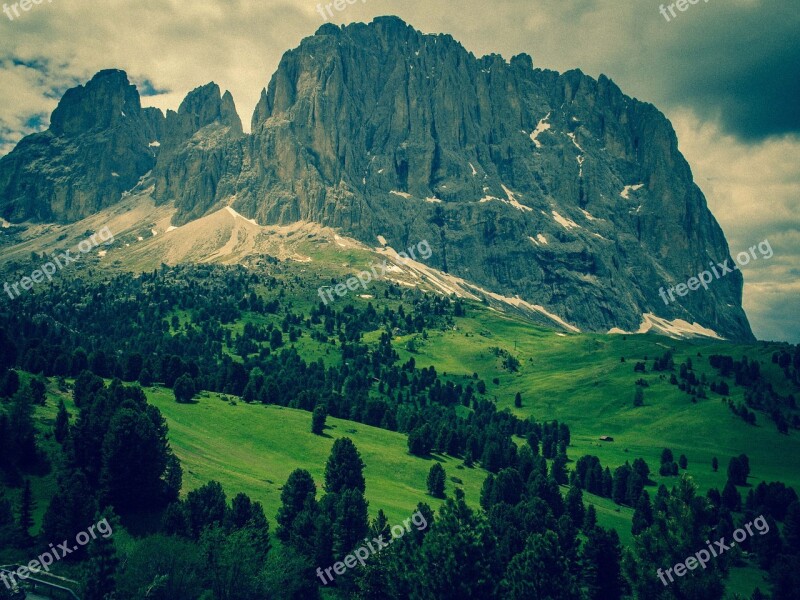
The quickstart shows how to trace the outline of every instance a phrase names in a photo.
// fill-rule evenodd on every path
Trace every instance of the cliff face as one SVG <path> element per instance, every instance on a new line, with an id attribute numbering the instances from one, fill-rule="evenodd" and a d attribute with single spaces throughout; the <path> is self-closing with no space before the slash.
<path id="1" fill-rule="evenodd" d="M 227 166 L 229 161 L 220 159 L 213 154 L 217 146 L 242 137 L 242 126 L 230 94 L 220 95 L 219 87 L 212 83 L 195 90 L 188 95 L 177 112 L 169 111 L 165 117 L 158 108 L 141 108 L 139 93 L 121 70 L 108 70 L 100 72 L 85 85 L 67 91 L 54 111 L 48 131 L 26 137 L 10 154 L 0 159 L 0 214 L 9 221 L 35 220 L 68 222 L 84 218 L 119 201 L 123 193 L 135 186 L 142 176 L 154 170 L 158 192 L 165 200 L 180 200 L 181 211 L 202 215 L 205 198 L 214 198 L 218 185 L 209 183 L 222 177 L 221 169 L 214 170 L 214 161 Z"/>
<path id="2" fill-rule="evenodd" d="M 124 72 L 115 70 L 100 72 L 84 86 L 68 90 L 53 113 L 49 131 L 24 138 L 11 153 L 0 160 L 0 211 L 3 217 L 12 221 L 35 219 L 45 221 L 73 221 L 98 211 L 118 201 L 122 192 L 133 187 L 141 176 L 155 165 L 155 156 L 148 146 L 163 125 L 163 115 L 156 109 L 142 109 L 136 89 L 130 85 Z"/>
<path id="3" fill-rule="evenodd" d="M 667 307 L 658 295 L 659 287 L 684 282 L 710 262 L 729 257 L 727 243 L 680 153 L 671 123 L 654 107 L 627 97 L 606 77 L 595 80 L 575 70 L 562 74 L 534 68 L 530 56 L 476 58 L 448 35 L 423 35 L 393 16 L 340 28 L 329 23 L 284 56 L 252 116 L 252 134 L 244 136 L 229 95 L 221 96 L 214 84 L 191 92 L 178 111 L 160 119 L 138 108 L 138 96 L 125 83 L 104 94 L 67 93 L 49 132 L 28 138 L 0 164 L 0 211 L 5 218 L 75 218 L 113 200 L 130 183 L 152 168 L 157 200 L 177 204 L 179 225 L 225 203 L 264 224 L 308 220 L 334 227 L 375 246 L 379 235 L 398 249 L 427 238 L 435 252 L 428 264 L 508 296 L 518 295 L 587 330 L 637 329 L 644 313 L 698 322 L 729 338 L 753 338 L 741 306 L 742 277 L 738 272 Z M 57 181 L 32 179 L 22 186 L 11 177 L 38 160 L 49 165 L 58 161 L 25 148 L 70 143 L 89 154 L 95 146 L 68 135 L 92 136 L 72 97 L 101 104 L 103 132 L 120 137 L 119 149 L 135 157 L 125 182 L 71 211 L 49 198 L 63 192 Z M 138 119 L 120 122 L 115 110 L 118 103 Z M 101 194 L 98 186 L 87 182 L 85 194 Z M 147 146 L 151 139 L 162 141 L 158 152 Z"/>
<path id="4" fill-rule="evenodd" d="M 179 209 L 175 224 L 180 225 L 200 217 L 216 204 L 218 199 L 232 195 L 242 158 L 241 153 L 243 133 L 241 121 L 237 113 L 232 96 L 228 91 L 221 95 L 219 87 L 212 83 L 191 91 L 179 108 L 178 112 L 168 111 L 166 116 L 163 140 L 157 165 L 154 171 L 155 195 L 159 202 L 174 202 Z"/>

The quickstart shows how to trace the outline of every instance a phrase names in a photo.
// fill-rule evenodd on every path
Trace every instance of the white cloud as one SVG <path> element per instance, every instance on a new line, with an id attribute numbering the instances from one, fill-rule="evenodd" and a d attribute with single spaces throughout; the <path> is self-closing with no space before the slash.
<path id="1" fill-rule="evenodd" d="M 771 259 L 755 261 L 742 269 L 745 282 L 744 305 L 755 334 L 760 338 L 800 340 L 800 324 L 795 316 L 800 313 L 799 289 L 800 238 L 800 139 L 793 137 L 769 140 L 756 144 L 745 144 L 722 132 L 717 124 L 701 121 L 688 110 L 679 110 L 670 115 L 678 136 L 680 148 L 692 167 L 695 180 L 706 196 L 710 208 L 724 230 L 732 253 L 736 254 L 768 238 L 775 255 Z"/>

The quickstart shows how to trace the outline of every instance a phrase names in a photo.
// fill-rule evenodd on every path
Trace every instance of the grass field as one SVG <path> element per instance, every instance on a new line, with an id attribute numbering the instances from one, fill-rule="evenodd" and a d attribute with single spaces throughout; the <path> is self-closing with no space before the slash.
<path id="1" fill-rule="evenodd" d="M 321 494 L 325 467 L 334 439 L 347 436 L 353 440 L 365 463 L 366 493 L 372 515 L 382 508 L 392 522 L 401 521 L 412 513 L 419 502 L 426 502 L 435 510 L 442 503 L 426 493 L 426 477 L 434 459 L 440 461 L 448 475 L 447 493 L 451 495 L 456 485 L 450 478 L 460 478 L 469 504 L 477 507 L 481 487 L 486 474 L 482 469 L 459 468 L 461 460 L 438 456 L 428 460 L 408 455 L 405 435 L 329 417 L 324 437 L 310 433 L 311 416 L 308 412 L 273 406 L 249 405 L 240 402 L 235 405 L 222 401 L 218 394 L 210 394 L 195 404 L 176 404 L 170 390 L 146 391 L 150 402 L 159 407 L 168 421 L 171 445 L 184 466 L 184 492 L 198 487 L 211 479 L 219 480 L 230 497 L 241 490 L 263 503 L 269 517 L 273 518 L 280 504 L 280 490 L 291 472 L 298 468 L 307 469 L 313 476 Z"/>
<path id="2" fill-rule="evenodd" d="M 571 426 L 572 444 L 568 452 L 572 459 L 588 454 L 598 455 L 604 465 L 613 468 L 642 456 L 654 472 L 656 482 L 671 485 L 675 478 L 659 478 L 657 474 L 662 448 L 671 448 L 676 458 L 684 453 L 688 459 L 688 472 L 704 492 L 711 487 L 723 488 L 729 459 L 744 452 L 750 457 L 752 483 L 779 480 L 800 489 L 800 435 L 795 431 L 782 436 L 768 417 L 759 412 L 757 426 L 751 426 L 732 414 L 716 393 L 708 392 L 709 397 L 692 404 L 691 397 L 672 385 L 650 370 L 654 358 L 673 348 L 676 367 L 690 357 L 698 377 L 705 372 L 710 382 L 721 379 L 707 362 L 710 354 L 728 354 L 738 360 L 742 355 L 759 359 L 780 393 L 787 394 L 792 391 L 771 359 L 775 345 L 743 345 L 707 340 L 678 341 L 656 335 L 627 336 L 567 335 L 537 328 L 491 310 L 473 307 L 468 318 L 458 320 L 457 330 L 429 332 L 428 340 L 420 343 L 414 357 L 418 368 L 434 365 L 439 373 L 446 372 L 453 381 L 465 384 L 475 371 L 487 383 L 487 397 L 495 397 L 499 408 L 508 408 L 521 417 L 531 416 L 540 421 L 556 419 Z M 501 368 L 500 360 L 488 351 L 491 346 L 501 347 L 520 359 L 520 370 L 513 374 Z M 636 379 L 643 378 L 651 385 L 645 389 L 645 405 L 636 409 L 633 404 Z M 408 338 L 399 338 L 394 345 L 404 361 L 412 355 L 404 349 Z M 633 373 L 634 363 L 648 357 L 648 373 Z M 741 400 L 744 392 L 729 381 L 732 399 Z M 523 396 L 523 408 L 513 408 L 513 397 L 519 391 Z M 719 472 L 713 474 L 710 461 L 715 455 L 720 462 Z M 614 437 L 612 444 L 598 441 L 603 434 Z M 492 383 L 493 378 L 499 378 L 499 386 Z"/>

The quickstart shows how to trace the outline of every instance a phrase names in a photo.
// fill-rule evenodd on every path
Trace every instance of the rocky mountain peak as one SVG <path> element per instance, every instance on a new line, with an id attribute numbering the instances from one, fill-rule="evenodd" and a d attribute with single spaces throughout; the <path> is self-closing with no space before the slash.
<path id="1" fill-rule="evenodd" d="M 86 85 L 73 88 L 65 93 L 51 117 L 50 131 L 55 135 L 74 136 L 94 130 L 107 129 L 120 122 L 127 117 L 138 117 L 141 111 L 140 98 L 135 86 L 131 85 L 125 72 L 111 69 L 98 72 Z"/>
<path id="2" fill-rule="evenodd" d="M 132 188 L 143 174 L 152 169 L 155 163 L 155 155 L 148 142 L 157 139 L 163 126 L 163 116 L 157 108 L 142 109 L 138 92 L 122 70 L 106 70 L 98 73 L 85 86 L 78 86 L 67 91 L 52 114 L 49 130 L 26 137 L 10 154 L 0 159 L 0 212 L 6 220 L 74 221 L 92 214 L 119 201 L 123 192 Z"/>
<path id="3" fill-rule="evenodd" d="M 194 131 L 198 131 L 202 128 L 213 123 L 218 123 L 224 126 L 231 127 L 234 132 L 242 133 L 242 126 L 240 118 L 237 113 L 232 95 L 227 91 L 222 95 L 218 85 L 212 82 L 191 91 L 182 102 L 178 110 L 177 115 L 188 117 Z"/>
<path id="4" fill-rule="evenodd" d="M 177 112 L 168 109 L 166 116 L 163 137 L 160 141 L 162 155 L 170 151 L 178 149 L 197 133 L 204 128 L 213 126 L 216 130 L 223 130 L 226 135 L 237 137 L 243 135 L 243 130 L 240 118 L 237 113 L 232 95 L 226 91 L 223 95 L 217 84 L 213 82 L 190 91 L 182 102 Z"/>

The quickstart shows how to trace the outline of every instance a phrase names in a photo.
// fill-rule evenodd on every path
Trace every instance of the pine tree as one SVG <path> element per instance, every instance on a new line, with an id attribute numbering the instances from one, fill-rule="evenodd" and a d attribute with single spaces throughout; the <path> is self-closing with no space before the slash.
<path id="1" fill-rule="evenodd" d="M 480 495 L 480 505 L 487 513 L 495 503 L 495 492 L 494 494 L 495 476 L 491 473 L 489 473 L 483 483 Z"/>
<path id="2" fill-rule="evenodd" d="M 10 437 L 9 448 L 12 452 L 12 461 L 18 464 L 33 464 L 37 459 L 36 433 L 33 417 L 33 405 L 31 399 L 30 390 L 27 386 L 14 393 L 8 418 Z"/>
<path id="3" fill-rule="evenodd" d="M 408 444 L 409 452 L 413 455 L 423 457 L 429 454 L 433 446 L 431 438 L 432 436 L 429 424 L 425 424 L 414 429 L 408 434 Z"/>
<path id="4" fill-rule="evenodd" d="M 327 413 L 325 406 L 319 403 L 314 409 L 312 416 L 312 424 L 311 431 L 316 435 L 322 435 L 324 431 L 326 421 Z"/>
<path id="5" fill-rule="evenodd" d="M 560 485 L 566 485 L 568 481 L 566 466 L 567 459 L 562 453 L 556 456 L 551 465 L 551 477 Z"/>
<path id="6" fill-rule="evenodd" d="M 641 477 L 644 482 L 648 482 L 650 471 L 649 467 L 645 461 L 641 457 L 634 460 L 632 467 L 634 471 Z"/>
<path id="7" fill-rule="evenodd" d="M 617 504 L 624 504 L 627 500 L 627 493 L 628 479 L 631 473 L 631 468 L 626 464 L 615 469 L 613 478 L 612 499 Z"/>
<path id="8" fill-rule="evenodd" d="M 104 437 L 101 456 L 102 462 L 100 480 L 103 503 L 112 505 L 119 511 L 138 510 L 163 506 L 165 488 L 163 478 L 168 465 L 170 453 L 163 418 L 157 408 L 148 406 L 146 411 L 126 407 L 117 411 L 111 419 Z"/>
<path id="9" fill-rule="evenodd" d="M 0 396 L 11 398 L 19 390 L 20 384 L 18 373 L 13 369 L 8 371 L 2 379 L 2 383 L 0 386 Z"/>
<path id="10" fill-rule="evenodd" d="M 92 490 L 84 474 L 78 470 L 60 475 L 58 482 L 58 489 L 51 499 L 43 518 L 42 528 L 43 538 L 50 540 L 56 539 L 60 540 L 67 539 L 84 529 L 94 516 L 97 511 L 97 507 Z M 85 554 L 85 547 L 80 547 L 69 558 L 83 558 Z"/>
<path id="11" fill-rule="evenodd" d="M 589 504 L 588 509 L 587 507 L 583 525 L 583 530 L 587 535 L 597 524 L 597 519 L 596 510 L 593 504 Z"/>
<path id="12" fill-rule="evenodd" d="M 104 537 L 99 536 L 90 543 L 88 550 L 89 558 L 84 577 L 84 600 L 108 600 L 116 589 L 116 580 L 119 561 L 113 536 Z M 112 531 L 118 529 L 118 521 L 110 511 L 104 517 L 112 526 Z M 98 522 L 103 520 L 99 514 L 95 517 Z"/>
<path id="13" fill-rule="evenodd" d="M 141 371 L 139 375 L 138 380 L 140 384 L 143 388 L 151 386 L 153 382 L 153 377 L 150 370 L 145 366 Z"/>
<path id="14" fill-rule="evenodd" d="M 475 512 L 467 506 L 462 489 L 456 488 L 452 497 L 446 500 L 439 511 L 436 523 L 424 536 L 418 562 L 418 575 L 413 578 L 412 584 L 415 589 L 411 597 L 420 598 L 491 598 L 496 585 L 498 574 L 503 572 L 497 561 L 494 537 L 483 515 Z"/>
<path id="15" fill-rule="evenodd" d="M 613 486 L 613 478 L 609 467 L 606 467 L 602 474 L 602 496 L 608 498 L 612 498 Z"/>
<path id="16" fill-rule="evenodd" d="M 524 550 L 513 558 L 509 564 L 505 577 L 501 584 L 503 592 L 502 597 L 511 600 L 528 600 L 536 598 L 559 600 L 579 600 L 581 596 L 578 584 L 574 576 L 570 573 L 569 564 L 556 534 L 550 530 L 542 534 L 532 534 L 528 539 Z"/>
<path id="17" fill-rule="evenodd" d="M 628 477 L 626 491 L 626 503 L 630 506 L 635 506 L 637 504 L 639 497 L 644 489 L 644 482 L 639 474 L 632 470 L 631 471 Z"/>
<path id="18" fill-rule="evenodd" d="M 16 525 L 11 502 L 7 499 L 0 489 L 0 548 L 8 548 L 12 547 L 16 540 Z"/>
<path id="19" fill-rule="evenodd" d="M 341 493 L 332 495 L 336 497 L 335 516 L 332 539 L 334 556 L 344 556 L 357 546 L 365 537 L 369 531 L 368 518 L 368 504 L 364 497 L 363 492 L 357 489 L 344 489 Z"/>
<path id="20" fill-rule="evenodd" d="M 357 489 L 363 494 L 365 490 L 365 482 L 363 472 L 365 466 L 355 445 L 350 438 L 338 438 L 334 443 L 325 470 L 325 490 L 329 493 L 339 493 L 347 489 Z"/>
<path id="21" fill-rule="evenodd" d="M 637 502 L 632 520 L 632 534 L 637 535 L 653 524 L 653 513 L 648 491 L 642 491 Z"/>
<path id="22" fill-rule="evenodd" d="M 288 542 L 294 527 L 295 520 L 304 509 L 312 506 L 316 507 L 316 497 L 317 489 L 312 476 L 307 470 L 295 469 L 290 475 L 281 492 L 281 506 L 278 511 L 276 519 L 277 523 L 276 535 L 281 541 Z"/>
<path id="23" fill-rule="evenodd" d="M 44 378 L 37 377 L 30 379 L 28 385 L 30 389 L 31 399 L 34 404 L 44 406 L 46 402 L 46 384 Z"/>
<path id="24" fill-rule="evenodd" d="M 750 470 L 749 465 L 749 458 L 743 454 L 738 457 L 731 457 L 728 468 L 728 477 L 735 485 L 744 486 L 745 487 Z"/>
<path id="25" fill-rule="evenodd" d="M 28 547 L 32 541 L 29 531 L 34 524 L 33 517 L 33 512 L 35 505 L 32 495 L 30 480 L 26 479 L 24 485 L 19 508 L 18 525 L 21 545 Z"/>
<path id="26" fill-rule="evenodd" d="M 517 392 L 515 396 L 514 403 L 515 407 L 517 408 L 521 408 L 522 406 L 522 400 L 521 393 Z"/>
<path id="27" fill-rule="evenodd" d="M 644 405 L 644 393 L 642 387 L 638 386 L 637 385 L 636 389 L 633 403 L 634 407 L 640 407 Z"/>
<path id="28" fill-rule="evenodd" d="M 166 502 L 174 502 L 178 499 L 182 488 L 183 476 L 183 470 L 180 461 L 170 448 L 168 449 L 167 462 L 163 478 L 163 497 Z"/>
<path id="29" fill-rule="evenodd" d="M 722 495 L 722 506 L 733 512 L 737 512 L 741 510 L 741 496 L 732 480 L 729 479 L 724 487 Z"/>
<path id="30" fill-rule="evenodd" d="M 190 402 L 196 393 L 195 383 L 191 376 L 185 373 L 175 381 L 173 389 L 176 401 L 179 403 L 186 403 Z"/>
<path id="31" fill-rule="evenodd" d="M 179 536 L 189 538 L 192 536 L 191 528 L 188 514 L 184 503 L 180 502 L 174 502 L 165 509 L 162 519 L 162 524 L 161 529 L 166 536 Z"/>
<path id="32" fill-rule="evenodd" d="M 384 539 L 388 539 L 390 535 L 390 525 L 388 519 L 384 513 L 383 509 L 379 509 L 375 519 L 372 522 L 370 526 L 370 535 L 377 537 L 383 535 Z"/>
<path id="33" fill-rule="evenodd" d="M 54 427 L 54 434 L 55 438 L 59 443 L 63 443 L 65 441 L 69 431 L 69 414 L 66 409 L 66 407 L 62 399 L 59 403 L 58 411 Z"/>
<path id="34" fill-rule="evenodd" d="M 445 485 L 446 481 L 446 474 L 444 469 L 439 462 L 435 462 L 432 466 L 427 477 L 427 488 L 430 495 L 437 498 L 444 498 Z"/>
<path id="35" fill-rule="evenodd" d="M 586 511 L 583 502 L 583 492 L 578 486 L 572 486 L 567 493 L 565 501 L 567 511 L 576 527 L 582 527 L 586 515 Z"/>
<path id="36" fill-rule="evenodd" d="M 785 540 L 790 552 L 797 555 L 800 554 L 800 502 L 794 501 L 788 508 L 784 522 L 785 523 L 784 532 Z"/>
<path id="37" fill-rule="evenodd" d="M 600 600 L 618 600 L 623 597 L 625 589 L 625 582 L 621 572 L 622 550 L 618 534 L 613 530 L 607 530 L 601 527 L 596 527 L 587 533 L 587 539 L 582 548 L 582 561 L 585 566 L 584 578 L 589 592 L 588 598 Z"/>
<path id="38" fill-rule="evenodd" d="M 712 469 L 715 474 L 718 470 L 718 467 L 719 465 L 717 457 L 713 457 L 712 460 Z"/>
<path id="39" fill-rule="evenodd" d="M 193 536 L 198 539 L 205 529 L 220 525 L 224 522 L 228 509 L 226 495 L 220 483 L 215 481 L 211 481 L 199 488 L 188 493 L 184 502 L 187 512 Z"/>

